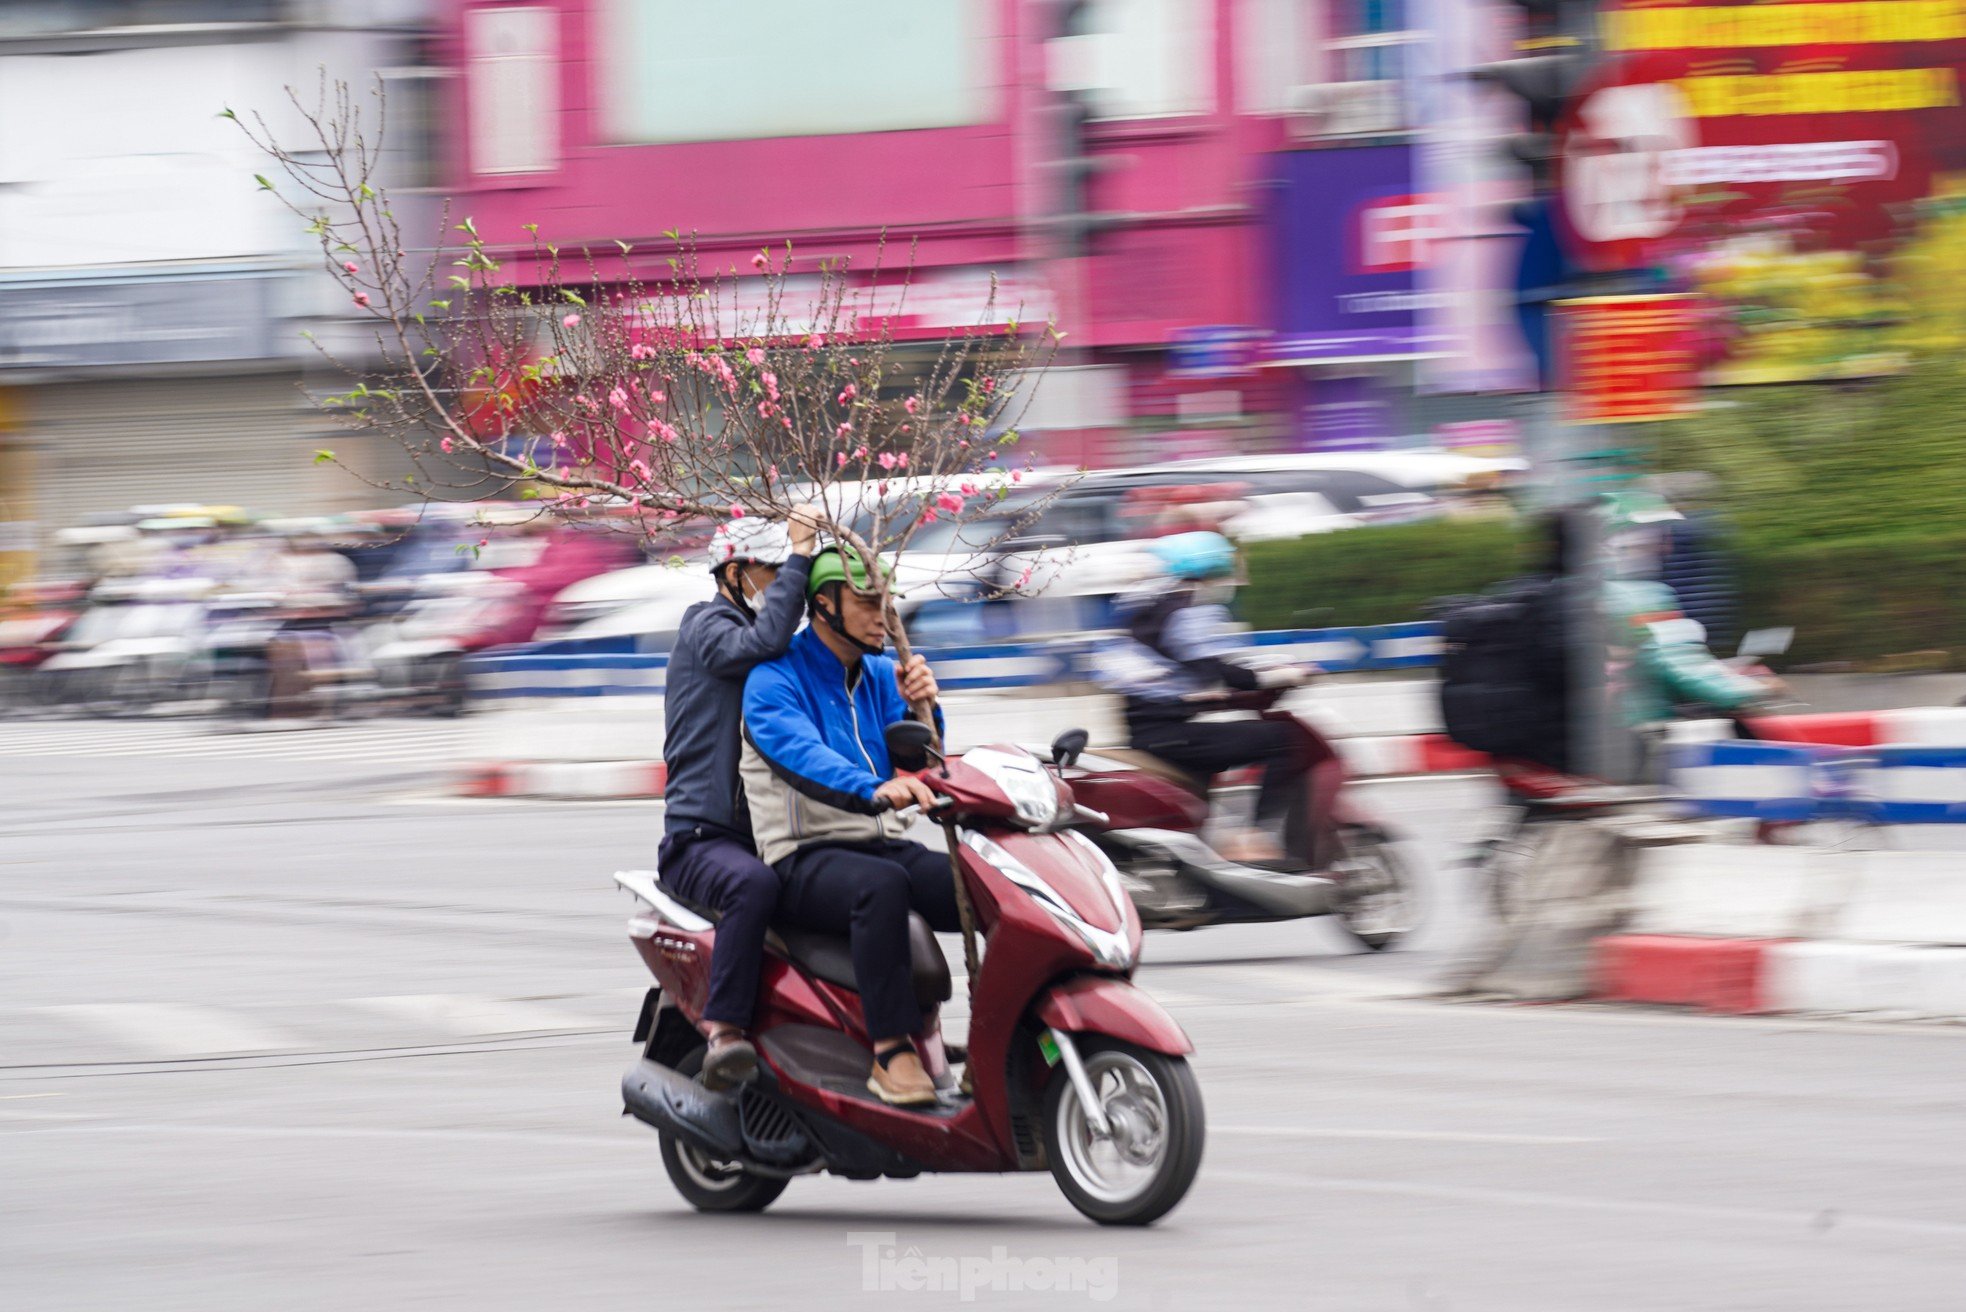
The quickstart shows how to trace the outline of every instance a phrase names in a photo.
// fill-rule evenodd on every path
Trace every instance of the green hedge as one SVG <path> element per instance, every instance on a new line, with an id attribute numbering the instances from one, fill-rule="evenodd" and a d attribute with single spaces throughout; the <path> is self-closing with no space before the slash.
<path id="1" fill-rule="evenodd" d="M 1954 668 L 1966 668 L 1966 527 L 1935 533 L 1904 532 L 1828 540 L 1773 543 L 1744 535 L 1734 543 L 1744 627 L 1794 626 L 1797 639 L 1785 663 L 1864 662 L 1912 651 L 1948 650 Z M 1424 605 L 1436 597 L 1473 592 L 1525 571 L 1527 564 L 1520 527 L 1504 522 L 1447 520 L 1252 544 L 1246 551 L 1249 582 L 1237 601 L 1241 616 L 1258 629 L 1364 626 L 1424 619 Z"/>
<path id="2" fill-rule="evenodd" d="M 1525 570 L 1521 526 L 1508 520 L 1467 519 L 1348 530 L 1297 539 L 1249 544 L 1245 556 L 1250 584 L 1238 595 L 1239 616 L 1260 630 L 1402 623 L 1422 618 L 1422 607 L 1436 597 L 1477 591 Z"/>

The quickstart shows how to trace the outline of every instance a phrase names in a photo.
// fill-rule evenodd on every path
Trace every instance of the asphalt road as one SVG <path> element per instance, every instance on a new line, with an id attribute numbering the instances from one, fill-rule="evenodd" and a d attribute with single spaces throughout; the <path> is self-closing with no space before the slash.
<path id="1" fill-rule="evenodd" d="M 1207 1158 L 1190 1199 L 1153 1231 L 1105 1232 L 1080 1219 L 1044 1175 L 863 1183 L 801 1178 L 765 1216 L 717 1219 L 688 1212 L 663 1177 L 651 1132 L 617 1115 L 627 1027 L 643 982 L 609 872 L 651 860 L 660 808 L 641 804 L 464 803 L 437 799 L 413 728 L 373 760 L 293 745 L 173 747 L 169 734 L 109 753 L 0 742 L 0 1307 L 27 1309 L 814 1307 L 958 1305 L 963 1291 L 917 1286 L 967 1269 L 977 1305 L 1382 1309 L 1957 1309 L 1966 1280 L 1966 1138 L 1958 1133 L 1966 1037 L 1948 1029 L 1757 1022 L 1592 1009 L 1451 1005 L 1419 996 L 1470 922 L 1466 893 L 1444 882 L 1414 951 L 1365 958 L 1317 922 L 1152 937 L 1141 979 L 1190 1030 L 1211 1124 Z M 1439 869 L 1486 801 L 1478 783 L 1378 784 L 1371 791 Z"/>

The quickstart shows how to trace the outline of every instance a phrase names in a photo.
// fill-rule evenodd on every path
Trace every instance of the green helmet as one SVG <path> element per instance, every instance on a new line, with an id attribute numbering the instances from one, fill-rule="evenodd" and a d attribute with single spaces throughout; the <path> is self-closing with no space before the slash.
<path id="1" fill-rule="evenodd" d="M 1605 521 L 1604 532 L 1614 534 L 1634 529 L 1651 528 L 1685 518 L 1666 499 L 1655 492 L 1644 489 L 1633 489 L 1605 494 L 1601 500 Z"/>
<path id="2" fill-rule="evenodd" d="M 808 596 L 814 596 L 829 582 L 847 582 L 854 590 L 865 590 L 871 585 L 865 563 L 856 553 L 850 553 L 837 546 L 829 546 L 816 554 L 809 571 L 807 587 Z M 892 579 L 893 569 L 891 563 L 883 560 L 878 563 L 882 578 Z"/>

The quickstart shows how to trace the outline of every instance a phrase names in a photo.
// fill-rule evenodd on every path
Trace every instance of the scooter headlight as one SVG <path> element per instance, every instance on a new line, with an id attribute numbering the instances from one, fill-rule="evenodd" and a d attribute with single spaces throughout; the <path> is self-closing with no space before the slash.
<path id="1" fill-rule="evenodd" d="M 1033 830 L 1041 830 L 1051 827 L 1057 822 L 1060 812 L 1059 790 L 1056 781 L 1041 764 L 1029 756 L 979 747 L 964 754 L 963 761 L 982 773 L 1001 789 L 1012 804 L 1018 819 Z"/>

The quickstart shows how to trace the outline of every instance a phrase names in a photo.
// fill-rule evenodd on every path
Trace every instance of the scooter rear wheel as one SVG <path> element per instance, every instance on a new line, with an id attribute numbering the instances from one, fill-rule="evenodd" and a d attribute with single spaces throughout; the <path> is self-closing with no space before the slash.
<path id="1" fill-rule="evenodd" d="M 761 1212 L 783 1193 L 789 1180 L 755 1175 L 731 1164 L 714 1161 L 705 1153 L 658 1130 L 661 1158 L 673 1185 L 686 1201 L 698 1211 L 730 1213 Z M 699 1073 L 706 1051 L 701 1045 L 677 1063 L 677 1073 L 693 1078 Z"/>
<path id="2" fill-rule="evenodd" d="M 1183 1200 L 1199 1169 L 1205 1139 L 1205 1118 L 1197 1080 L 1185 1059 L 1145 1050 L 1109 1037 L 1085 1037 L 1078 1045 L 1087 1075 L 1112 1133 L 1102 1138 L 1093 1132 L 1078 1094 L 1062 1065 L 1054 1072 L 1046 1095 L 1043 1125 L 1049 1167 L 1062 1192 L 1082 1214 L 1103 1225 L 1150 1225 Z"/>
<path id="3" fill-rule="evenodd" d="M 1416 895 L 1411 874 L 1391 835 L 1372 827 L 1349 826 L 1342 837 L 1342 855 L 1333 868 L 1341 882 L 1340 900 L 1332 916 L 1362 946 L 1374 952 L 1386 950 L 1411 931 L 1417 918 Z"/>

